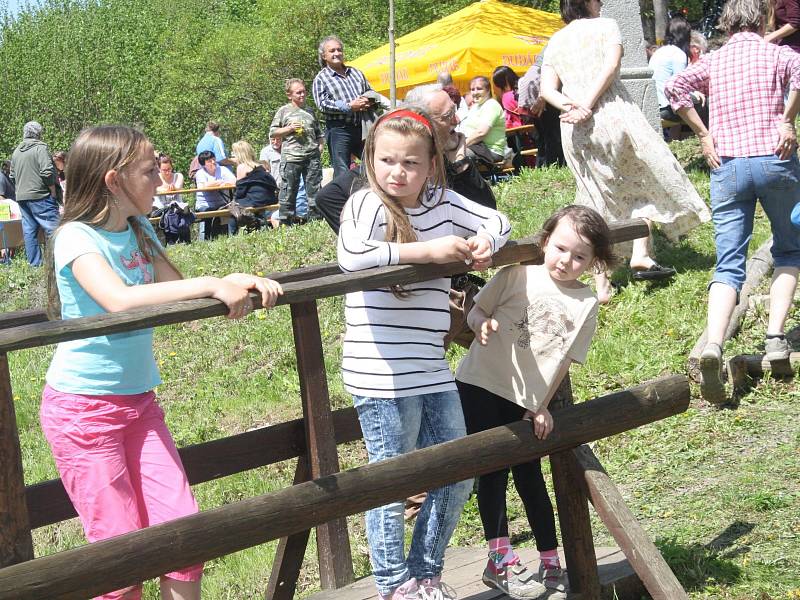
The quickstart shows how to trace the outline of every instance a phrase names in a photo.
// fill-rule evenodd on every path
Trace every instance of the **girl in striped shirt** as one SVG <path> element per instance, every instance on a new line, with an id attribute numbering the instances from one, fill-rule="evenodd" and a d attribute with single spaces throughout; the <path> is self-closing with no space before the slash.
<path id="1" fill-rule="evenodd" d="M 444 338 L 450 325 L 448 276 L 413 284 L 351 293 L 346 296 L 346 325 L 342 370 L 345 387 L 353 396 L 371 463 L 465 435 L 465 425 L 454 380 L 445 357 Z M 386 114 L 375 124 L 366 142 L 364 161 L 369 187 L 352 194 L 342 213 L 338 244 L 338 261 L 344 272 L 397 264 L 466 262 L 479 271 L 488 267 L 492 256 L 507 240 L 511 228 L 505 216 L 446 189 L 443 158 L 434 127 L 426 114 L 415 109 L 401 109 Z M 472 486 L 469 480 L 430 491 L 418 515 L 408 556 L 404 550 L 403 502 L 396 502 L 368 511 L 366 522 L 374 575 L 381 599 L 445 599 L 451 597 L 440 581 L 444 552 Z"/>

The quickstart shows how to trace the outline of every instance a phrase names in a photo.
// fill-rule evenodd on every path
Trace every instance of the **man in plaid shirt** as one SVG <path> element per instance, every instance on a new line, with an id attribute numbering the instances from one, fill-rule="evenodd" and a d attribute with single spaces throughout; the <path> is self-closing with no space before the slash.
<path id="1" fill-rule="evenodd" d="M 800 56 L 789 48 L 770 44 L 762 38 L 765 25 L 765 0 L 728 0 L 718 26 L 730 35 L 729 41 L 718 51 L 708 55 L 668 81 L 665 91 L 673 109 L 688 123 L 700 139 L 703 153 L 711 170 L 711 202 L 717 259 L 714 275 L 709 287 L 707 344 L 700 357 L 703 396 L 711 402 L 723 402 L 726 398 L 721 373 L 724 336 L 745 278 L 746 254 L 752 234 L 756 198 L 760 202 L 770 221 L 773 235 L 772 254 L 775 268 L 770 293 L 770 311 L 765 346 L 766 360 L 786 361 L 790 352 L 783 330 L 796 286 L 800 264 L 800 234 L 790 222 L 791 211 L 800 199 L 800 165 L 797 158 L 797 141 L 794 124 L 800 105 Z M 706 129 L 693 107 L 689 93 L 695 90 L 705 93 L 709 100 L 710 131 Z M 787 85 L 790 90 L 787 103 L 783 99 Z"/>
<path id="2" fill-rule="evenodd" d="M 362 128 L 361 124 L 362 114 L 370 108 L 370 100 L 362 94 L 372 89 L 361 70 L 344 65 L 343 44 L 337 36 L 328 36 L 322 40 L 319 46 L 319 63 L 322 68 L 313 80 L 312 92 L 315 102 L 325 118 L 327 143 L 335 178 L 349 170 L 351 155 L 361 156 L 363 149 Z"/>

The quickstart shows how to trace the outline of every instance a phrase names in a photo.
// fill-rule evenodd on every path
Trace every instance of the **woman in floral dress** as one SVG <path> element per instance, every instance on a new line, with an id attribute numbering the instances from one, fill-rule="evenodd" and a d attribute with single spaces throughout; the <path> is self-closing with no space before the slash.
<path id="1" fill-rule="evenodd" d="M 600 17 L 601 0 L 561 0 L 561 15 L 567 26 L 552 36 L 545 52 L 540 94 L 551 104 L 562 111 L 561 125 L 564 154 L 577 183 L 576 203 L 594 208 L 610 222 L 640 217 L 658 223 L 663 233 L 673 241 L 700 223 L 710 220 L 709 210 L 660 136 L 650 125 L 619 79 L 619 71 L 622 54 L 621 33 L 615 20 Z M 658 264 L 650 255 L 650 237 L 633 241 L 630 263 L 635 280 L 652 280 L 670 278 L 676 270 Z M 597 294 L 600 302 L 608 302 L 613 292 L 606 272 L 596 275 Z"/>

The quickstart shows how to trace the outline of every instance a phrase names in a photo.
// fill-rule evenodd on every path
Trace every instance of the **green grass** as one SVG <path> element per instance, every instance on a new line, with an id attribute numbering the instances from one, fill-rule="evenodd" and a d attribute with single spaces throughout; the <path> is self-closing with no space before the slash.
<path id="1" fill-rule="evenodd" d="M 736 408 L 712 409 L 695 396 L 687 413 L 596 443 L 596 452 L 633 511 L 664 554 L 693 599 L 800 599 L 800 389 L 794 381 L 776 381 L 766 378 L 741 395 Z M 178 445 L 201 442 L 302 415 L 288 306 L 233 322 L 220 318 L 160 328 L 156 331 L 155 351 L 165 382 L 157 392 Z M 672 246 L 656 236 L 656 255 L 662 263 L 674 265 L 680 273 L 670 285 L 628 284 L 629 270 L 620 267 L 614 278 L 624 285 L 608 306 L 601 309 L 599 329 L 585 366 L 573 368 L 574 393 L 579 401 L 665 374 L 685 372 L 686 356 L 705 325 L 705 289 L 714 259 L 711 225 L 694 229 L 686 239 Z M 170 254 L 186 276 L 239 270 L 266 273 L 334 260 L 334 237 L 322 222 L 303 227 L 263 232 L 172 249 Z M 11 353 L 10 364 L 27 483 L 55 477 L 55 469 L 38 424 L 39 399 L 52 347 Z M 529 171 L 496 189 L 501 209 L 512 218 L 515 238 L 532 234 L 553 210 L 572 201 L 575 186 L 567 169 Z M 258 598 L 264 593 L 275 547 L 273 543 L 208 562 L 203 586 L 206 599 Z M 202 508 L 208 509 L 290 485 L 295 466 L 292 461 L 195 487 Z M 343 326 L 341 297 L 318 302 L 332 404 L 337 407 L 350 405 L 338 372 Z M 43 305 L 42 275 L 17 258 L 9 268 L 0 268 L 0 311 Z M 84 543 L 75 520 L 35 531 L 36 555 L 48 554 Z M 761 310 L 747 317 L 740 336 L 728 346 L 726 355 L 762 350 L 765 318 Z M 474 498 L 468 504 L 452 543 L 482 546 L 480 523 Z M 356 575 L 370 572 L 361 516 L 349 518 Z M 533 545 L 522 508 L 510 485 L 509 504 L 511 532 L 519 544 Z M 299 583 L 302 596 L 319 589 L 313 535 Z M 362 444 L 340 446 L 342 467 L 352 467 L 366 461 Z M 753 250 L 768 236 L 768 223 L 759 211 Z M 700 171 L 689 173 L 702 196 L 708 197 L 708 175 Z M 598 520 L 594 519 L 595 542 L 613 546 L 613 540 Z M 463 352 L 459 347 L 450 353 L 454 366 Z M 150 583 L 144 597 L 157 598 L 155 586 Z M 799 311 L 792 312 L 790 327 L 798 326 Z"/>

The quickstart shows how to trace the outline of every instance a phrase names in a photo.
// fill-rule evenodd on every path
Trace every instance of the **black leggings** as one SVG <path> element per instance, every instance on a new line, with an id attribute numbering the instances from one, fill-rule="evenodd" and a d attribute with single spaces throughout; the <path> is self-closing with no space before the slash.
<path id="1" fill-rule="evenodd" d="M 509 470 L 512 472 L 515 486 L 523 503 L 530 526 L 536 541 L 537 550 L 541 552 L 555 549 L 558 545 L 553 508 L 548 495 L 541 469 L 541 459 L 534 460 L 479 477 L 477 494 L 479 510 L 486 540 L 508 536 L 508 527 L 506 503 L 506 495 Z M 520 420 L 526 412 L 524 408 L 484 389 L 456 380 L 460 396 L 468 435 Z"/>

